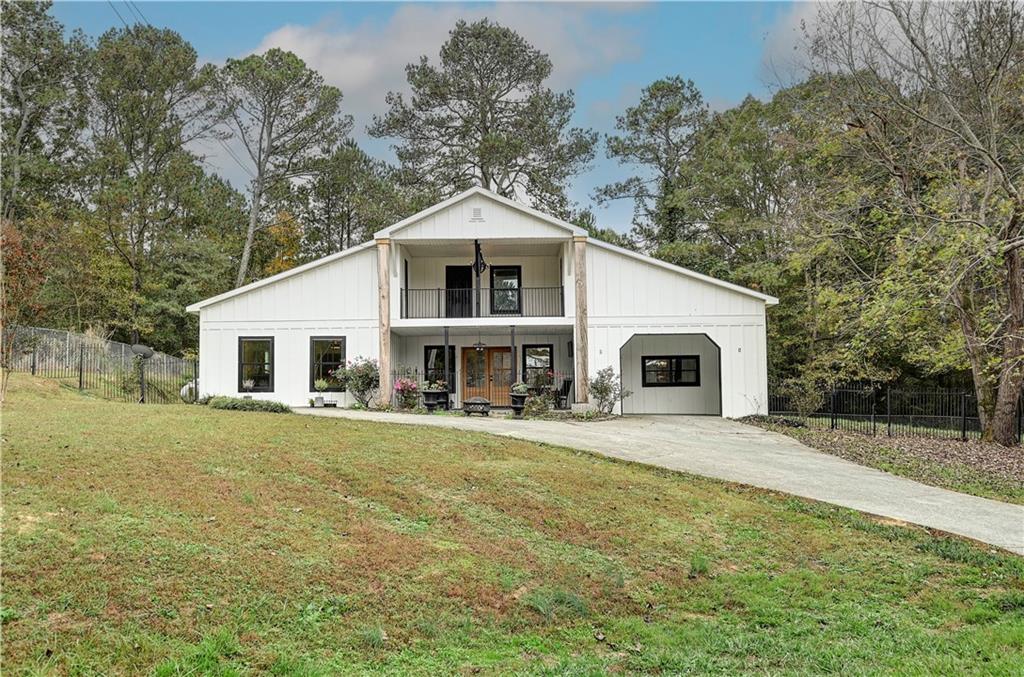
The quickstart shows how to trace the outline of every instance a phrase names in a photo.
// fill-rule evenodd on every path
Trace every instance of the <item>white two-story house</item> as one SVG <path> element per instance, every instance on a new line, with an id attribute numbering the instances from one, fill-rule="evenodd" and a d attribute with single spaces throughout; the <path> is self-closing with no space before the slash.
<path id="1" fill-rule="evenodd" d="M 250 395 L 303 407 L 314 394 L 314 384 L 343 362 L 360 356 L 380 361 L 380 399 L 389 402 L 396 377 L 449 382 L 454 407 L 473 397 L 484 397 L 497 407 L 508 403 L 509 385 L 518 380 L 552 386 L 563 404 L 586 407 L 591 400 L 588 383 L 601 368 L 612 366 L 632 394 L 621 402 L 621 414 L 702 414 L 735 417 L 767 411 L 766 344 L 766 307 L 778 303 L 776 298 L 589 238 L 581 228 L 476 187 L 377 232 L 374 240 L 188 306 L 200 319 L 200 393 L 208 395 Z M 336 393 L 342 405 L 353 402 L 345 392 Z"/>

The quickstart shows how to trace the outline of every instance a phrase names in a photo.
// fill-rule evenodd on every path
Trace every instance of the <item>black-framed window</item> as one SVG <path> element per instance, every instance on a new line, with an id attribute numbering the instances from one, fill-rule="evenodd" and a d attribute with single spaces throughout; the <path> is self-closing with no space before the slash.
<path id="1" fill-rule="evenodd" d="M 311 391 L 315 390 L 315 382 L 321 378 L 329 382 L 328 392 L 339 392 L 343 390 L 339 381 L 330 374 L 339 367 L 345 364 L 346 356 L 346 338 L 342 336 L 316 336 L 310 338 L 310 378 L 309 383 Z"/>
<path id="2" fill-rule="evenodd" d="M 674 355 L 670 356 L 642 356 L 642 387 L 693 387 L 700 386 L 700 359 L 698 355 Z"/>
<path id="3" fill-rule="evenodd" d="M 521 294 L 520 290 L 522 278 L 521 266 L 498 265 L 490 267 L 491 299 L 491 314 L 521 314 Z"/>
<path id="4" fill-rule="evenodd" d="M 522 349 L 522 365 L 523 381 L 529 385 L 534 386 L 550 385 L 554 379 L 552 374 L 554 367 L 552 344 L 523 344 Z"/>
<path id="5" fill-rule="evenodd" d="M 453 380 L 455 376 L 455 348 L 452 344 L 448 346 L 448 374 L 445 374 L 445 367 L 443 358 L 444 352 L 444 345 L 428 345 L 424 347 L 424 376 L 427 381 L 447 380 L 450 376 Z"/>
<path id="6" fill-rule="evenodd" d="M 239 337 L 238 342 L 238 391 L 243 392 L 274 392 L 274 337 Z"/>

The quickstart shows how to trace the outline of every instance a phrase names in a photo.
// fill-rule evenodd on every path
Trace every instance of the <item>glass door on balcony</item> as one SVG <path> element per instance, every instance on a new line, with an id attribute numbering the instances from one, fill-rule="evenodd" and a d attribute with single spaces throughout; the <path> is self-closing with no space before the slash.
<path id="1" fill-rule="evenodd" d="M 473 317 L 473 274 L 471 266 L 445 266 L 445 317 Z"/>
<path id="2" fill-rule="evenodd" d="M 493 406 L 510 406 L 511 371 L 512 365 L 511 349 L 506 347 L 486 348 L 481 351 L 469 348 L 463 350 L 463 400 L 475 397 L 487 398 Z"/>
<path id="3" fill-rule="evenodd" d="M 491 313 L 499 315 L 522 315 L 522 308 L 520 292 L 522 273 L 521 266 L 491 266 Z"/>

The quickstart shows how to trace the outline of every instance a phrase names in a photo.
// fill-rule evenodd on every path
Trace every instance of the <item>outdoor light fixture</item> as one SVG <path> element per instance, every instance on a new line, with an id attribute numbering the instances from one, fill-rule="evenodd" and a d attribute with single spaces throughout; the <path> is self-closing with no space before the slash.
<path id="1" fill-rule="evenodd" d="M 477 353 L 483 353 L 484 349 L 486 348 L 486 344 L 482 342 L 482 336 L 478 330 L 478 341 L 473 346 Z"/>

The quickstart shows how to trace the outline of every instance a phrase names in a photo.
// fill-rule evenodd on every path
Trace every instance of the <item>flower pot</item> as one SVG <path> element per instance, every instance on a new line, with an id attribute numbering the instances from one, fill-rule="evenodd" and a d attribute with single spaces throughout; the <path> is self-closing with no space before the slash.
<path id="1" fill-rule="evenodd" d="M 443 405 L 447 398 L 449 392 L 442 390 L 422 390 L 424 405 L 428 412 L 432 412 L 438 407 Z"/>
<path id="2" fill-rule="evenodd" d="M 530 394 L 526 393 L 519 393 L 511 392 L 510 395 L 511 403 L 511 407 L 516 418 L 521 418 L 525 405 L 525 403 Z"/>
<path id="3" fill-rule="evenodd" d="M 314 407 L 323 407 L 324 405 L 324 398 L 321 396 L 316 396 L 314 399 Z"/>

